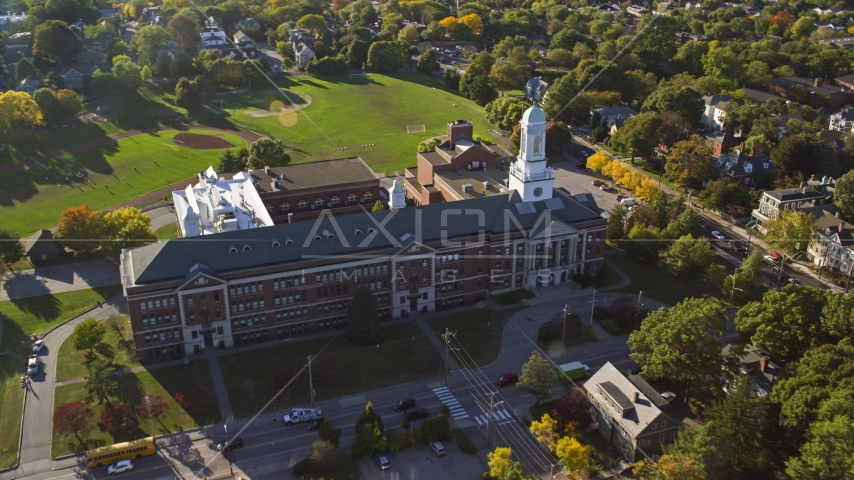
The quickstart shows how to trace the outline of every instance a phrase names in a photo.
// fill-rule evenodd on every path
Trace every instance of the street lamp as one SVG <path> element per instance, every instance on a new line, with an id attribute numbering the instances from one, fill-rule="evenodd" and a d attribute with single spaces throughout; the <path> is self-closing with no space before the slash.
<path id="1" fill-rule="evenodd" d="M 227 454 L 229 462 L 230 472 L 232 476 L 234 474 L 233 469 L 231 454 L 231 449 L 229 444 L 227 428 L 227 425 L 224 425 L 224 428 L 226 436 L 226 440 L 224 448 L 227 450 Z"/>

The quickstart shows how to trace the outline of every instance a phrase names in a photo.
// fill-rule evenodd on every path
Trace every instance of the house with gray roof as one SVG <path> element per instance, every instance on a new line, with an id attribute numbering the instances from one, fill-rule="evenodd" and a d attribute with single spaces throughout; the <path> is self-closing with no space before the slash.
<path id="1" fill-rule="evenodd" d="M 774 165 L 770 157 L 755 153 L 755 149 L 751 149 L 747 155 L 743 142 L 740 150 L 734 150 L 721 154 L 717 157 L 713 157 L 712 162 L 711 179 L 725 178 L 751 189 L 764 186 L 779 172 L 779 168 Z"/>
<path id="2" fill-rule="evenodd" d="M 596 429 L 611 446 L 627 461 L 634 462 L 662 454 L 662 446 L 675 440 L 681 427 L 678 421 L 663 414 L 662 409 L 668 408 L 668 401 L 640 377 L 633 376 L 634 381 L 627 377 L 611 363 L 607 362 L 582 385 L 593 407 Z"/>
<path id="3" fill-rule="evenodd" d="M 724 128 L 725 120 L 725 107 L 731 102 L 736 100 L 729 95 L 719 94 L 702 96 L 702 99 L 705 105 L 701 118 L 702 123 L 714 129 L 721 130 Z"/>
<path id="4" fill-rule="evenodd" d="M 828 129 L 834 131 L 846 132 L 851 131 L 854 126 L 854 107 L 850 107 L 831 114 L 830 117 Z"/>
<path id="5" fill-rule="evenodd" d="M 745 351 L 738 356 L 738 375 L 748 378 L 750 382 L 750 388 L 753 395 L 761 397 L 765 397 L 769 395 L 774 384 L 783 371 L 783 364 L 781 360 L 772 357 L 770 353 L 764 349 L 758 348 L 752 345 L 747 345 Z M 724 383 L 724 392 L 732 393 L 733 376 L 727 376 Z M 733 353 L 733 347 L 730 343 L 723 348 L 722 354 L 726 357 Z"/>
<path id="6" fill-rule="evenodd" d="M 617 129 L 622 127 L 623 123 L 629 119 L 634 117 L 639 113 L 629 107 L 625 106 L 612 106 L 610 107 L 604 107 L 591 110 L 591 115 L 598 114 L 600 118 L 600 126 L 610 130 L 616 126 Z"/>
<path id="7" fill-rule="evenodd" d="M 854 271 L 854 224 L 843 220 L 839 211 L 835 209 L 835 214 L 828 211 L 815 220 L 814 227 L 816 236 L 811 242 L 807 250 L 808 259 L 817 266 L 827 269 L 832 273 L 849 278 L 846 283 L 850 283 L 850 276 Z"/>
<path id="8" fill-rule="evenodd" d="M 525 100 L 532 103 L 538 103 L 542 101 L 546 94 L 549 87 L 549 84 L 542 79 L 542 77 L 533 77 L 527 81 L 525 87 Z"/>
<path id="9" fill-rule="evenodd" d="M 802 77 L 781 77 L 771 80 L 768 84 L 769 90 L 778 95 L 785 97 L 790 94 L 793 87 L 797 86 L 808 91 L 811 96 L 807 103 L 814 106 L 819 97 L 826 97 L 827 107 L 830 111 L 835 111 L 851 101 L 851 93 L 842 88 L 824 83 L 823 79 L 819 78 L 814 79 Z"/>
<path id="10" fill-rule="evenodd" d="M 25 257 L 34 265 L 44 264 L 62 257 L 66 252 L 64 247 L 54 238 L 52 233 L 48 230 L 43 229 L 37 234 L 22 241 L 25 249 Z"/>
<path id="11" fill-rule="evenodd" d="M 824 206 L 831 201 L 828 195 L 808 187 L 803 181 L 800 187 L 765 191 L 760 201 L 758 208 L 753 210 L 752 215 L 758 229 L 764 233 L 765 229 L 764 225 L 770 221 L 779 219 L 782 213 L 789 211 L 801 211 Z"/>

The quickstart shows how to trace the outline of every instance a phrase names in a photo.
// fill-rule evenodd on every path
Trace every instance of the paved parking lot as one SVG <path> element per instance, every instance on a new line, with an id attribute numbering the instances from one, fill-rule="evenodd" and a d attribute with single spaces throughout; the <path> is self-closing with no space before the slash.
<path id="1" fill-rule="evenodd" d="M 576 168 L 574 159 L 572 159 L 560 162 L 550 164 L 555 168 L 555 188 L 564 188 L 573 195 L 582 194 L 588 194 L 592 196 L 596 206 L 589 205 L 596 211 L 604 216 L 608 216 L 606 212 L 612 208 L 616 203 L 616 196 L 621 192 L 618 187 L 614 187 L 610 190 L 604 191 L 593 185 L 591 181 L 600 179 L 589 170 Z M 606 183 L 611 184 L 610 180 L 605 180 Z M 625 194 L 625 190 L 621 193 Z"/>
<path id="2" fill-rule="evenodd" d="M 448 453 L 442 457 L 438 457 L 431 451 L 427 445 L 418 445 L 387 455 L 391 468 L 381 471 L 373 458 L 359 462 L 359 466 L 365 480 L 414 480 L 455 479 L 464 480 L 479 479 L 487 468 L 480 455 L 468 455 L 461 452 L 454 442 L 442 442 Z"/>

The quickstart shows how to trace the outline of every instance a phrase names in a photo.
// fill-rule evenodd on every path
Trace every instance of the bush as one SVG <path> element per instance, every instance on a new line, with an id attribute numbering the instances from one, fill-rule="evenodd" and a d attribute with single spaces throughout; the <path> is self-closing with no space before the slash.
<path id="1" fill-rule="evenodd" d="M 348 70 L 347 63 L 343 57 L 326 57 L 319 60 L 314 59 L 306 66 L 306 71 L 309 75 L 317 77 L 340 75 L 346 74 Z"/>
<path id="2" fill-rule="evenodd" d="M 477 454 L 478 450 L 476 446 L 470 440 L 463 430 L 459 429 L 454 429 L 449 432 L 451 437 L 463 453 L 471 455 Z"/>
<path id="3" fill-rule="evenodd" d="M 600 305 L 594 306 L 593 317 L 595 321 L 600 322 L 611 318 L 611 313 L 608 308 Z"/>
<path id="4" fill-rule="evenodd" d="M 388 429 L 383 432 L 385 446 L 384 451 L 392 452 L 404 449 L 412 445 L 412 436 L 410 431 L 404 431 L 402 432 L 396 429 Z"/>
<path id="5" fill-rule="evenodd" d="M 459 88 L 460 75 L 456 69 L 450 68 L 446 68 L 443 73 L 442 80 L 446 86 L 450 88 L 455 90 Z"/>
<path id="6" fill-rule="evenodd" d="M 292 472 L 294 475 L 299 477 L 309 473 L 310 464 L 309 459 L 306 458 L 296 463 L 292 468 Z"/>
<path id="7" fill-rule="evenodd" d="M 440 413 L 436 418 L 423 421 L 419 428 L 413 428 L 413 441 L 417 443 L 426 443 L 432 440 L 447 440 L 449 437 L 449 425 L 448 416 Z"/>

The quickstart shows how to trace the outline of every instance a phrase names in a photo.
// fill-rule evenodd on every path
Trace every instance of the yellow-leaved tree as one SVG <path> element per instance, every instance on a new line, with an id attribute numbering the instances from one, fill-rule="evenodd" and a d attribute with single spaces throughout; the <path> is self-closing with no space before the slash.
<path id="1" fill-rule="evenodd" d="M 456 17 L 447 17 L 439 21 L 439 24 L 444 27 L 447 32 L 452 32 L 456 29 L 459 22 Z"/>
<path id="2" fill-rule="evenodd" d="M 577 472 L 587 465 L 592 451 L 591 447 L 583 445 L 576 438 L 569 436 L 561 438 L 558 442 L 556 453 L 560 464 L 570 473 Z"/>
<path id="3" fill-rule="evenodd" d="M 0 93 L 0 134 L 5 134 L 18 127 L 31 127 L 41 125 L 43 121 L 42 113 L 35 101 L 26 92 L 17 92 L 9 91 Z"/>
<path id="4" fill-rule="evenodd" d="M 554 452 L 556 447 L 556 443 L 559 436 L 557 432 L 557 422 L 547 413 L 542 416 L 540 421 L 533 420 L 529 428 L 531 432 L 537 439 L 539 441 L 551 451 Z"/>
<path id="5" fill-rule="evenodd" d="M 596 172 L 601 172 L 606 165 L 612 161 L 609 156 L 601 151 L 599 151 L 588 157 L 586 164 L 588 168 Z"/>
<path id="6" fill-rule="evenodd" d="M 658 188 L 655 182 L 645 176 L 641 181 L 640 185 L 635 188 L 634 192 L 637 197 L 647 202 L 652 202 L 652 201 L 659 189 Z"/>
<path id="7" fill-rule="evenodd" d="M 155 241 L 156 237 L 152 230 L 150 217 L 135 207 L 123 207 L 104 214 L 103 218 L 105 235 L 110 239 L 105 246 L 107 251 L 114 255 L 119 255 L 122 249 L 146 244 Z"/>
<path id="8" fill-rule="evenodd" d="M 483 29 L 483 23 L 481 17 L 474 13 L 472 13 L 459 18 L 459 23 L 462 23 L 469 27 L 474 33 L 478 34 L 482 33 Z"/>
<path id="9" fill-rule="evenodd" d="M 510 448 L 504 447 L 496 447 L 496 449 L 488 454 L 488 465 L 490 469 L 490 475 L 494 478 L 503 478 L 505 473 L 510 469 L 512 463 L 511 458 L 512 452 Z"/>

